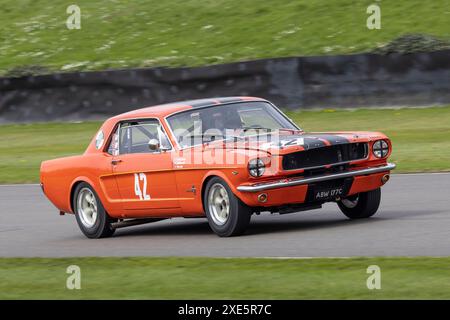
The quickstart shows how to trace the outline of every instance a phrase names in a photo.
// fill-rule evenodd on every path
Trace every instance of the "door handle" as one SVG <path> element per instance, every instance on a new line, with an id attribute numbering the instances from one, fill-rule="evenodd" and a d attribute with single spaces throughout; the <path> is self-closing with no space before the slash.
<path id="1" fill-rule="evenodd" d="M 113 159 L 111 162 L 112 165 L 116 165 L 121 162 L 123 161 L 120 159 Z"/>

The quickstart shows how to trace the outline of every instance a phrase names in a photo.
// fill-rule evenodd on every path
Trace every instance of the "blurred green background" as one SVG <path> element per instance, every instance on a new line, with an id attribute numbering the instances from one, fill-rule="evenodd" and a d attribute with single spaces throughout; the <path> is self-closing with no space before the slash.
<path id="1" fill-rule="evenodd" d="M 266 0 L 198 0 L 136 1 L 80 0 L 75 3 L 81 8 L 81 30 L 69 30 L 66 26 L 67 17 L 66 8 L 74 2 L 59 0 L 3 0 L 0 12 L 0 75 L 38 74 L 52 72 L 150 66 L 193 66 L 261 58 L 309 55 L 333 55 L 374 51 L 389 44 L 406 51 L 418 49 L 414 40 L 392 41 L 407 34 L 423 34 L 423 50 L 450 46 L 450 8 L 448 0 L 436 0 L 429 2 L 414 0 L 381 1 L 355 0 Z M 448 139 L 450 128 L 450 107 L 423 109 L 339 110 L 289 112 L 289 116 L 307 131 L 348 130 L 383 131 L 394 140 L 394 152 L 392 158 L 398 165 L 397 172 L 440 171 L 450 170 L 450 151 Z M 99 126 L 99 122 L 67 123 L 8 125 L 0 125 L 0 183 L 37 182 L 40 162 L 46 159 L 82 153 Z M 378 4 L 381 8 L 381 30 L 368 30 L 366 24 L 369 15 L 366 11 L 370 4 Z M 435 38 L 441 42 L 427 41 Z"/>

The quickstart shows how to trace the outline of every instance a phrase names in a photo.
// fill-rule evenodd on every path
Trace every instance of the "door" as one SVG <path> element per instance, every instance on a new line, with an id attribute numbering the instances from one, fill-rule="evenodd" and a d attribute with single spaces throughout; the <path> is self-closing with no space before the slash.
<path id="1" fill-rule="evenodd" d="M 123 207 L 126 211 L 132 211 L 137 215 L 154 215 L 163 212 L 176 212 L 179 208 L 175 178 L 172 161 L 172 148 L 157 118 L 148 120 L 143 120 L 124 122 L 120 124 L 117 137 L 118 141 L 118 150 L 113 157 L 112 162 L 113 171 L 118 187 Z M 149 147 L 150 139 L 152 148 Z"/>

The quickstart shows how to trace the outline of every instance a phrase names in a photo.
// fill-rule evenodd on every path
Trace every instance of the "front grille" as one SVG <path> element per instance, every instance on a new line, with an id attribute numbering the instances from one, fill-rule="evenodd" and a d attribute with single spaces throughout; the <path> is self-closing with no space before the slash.
<path id="1" fill-rule="evenodd" d="M 283 170 L 306 169 L 316 168 L 328 165 L 340 164 L 355 160 L 363 159 L 367 157 L 367 150 L 368 148 L 366 143 L 350 143 L 348 144 L 344 144 L 322 147 L 293 153 L 283 156 L 282 164 Z"/>

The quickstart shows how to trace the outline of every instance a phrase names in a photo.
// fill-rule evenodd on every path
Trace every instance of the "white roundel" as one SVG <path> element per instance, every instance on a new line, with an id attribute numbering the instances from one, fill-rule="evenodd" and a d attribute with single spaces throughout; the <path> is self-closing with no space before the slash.
<path id="1" fill-rule="evenodd" d="M 102 130 L 100 130 L 97 135 L 96 138 L 96 149 L 100 149 L 102 146 L 104 142 L 104 134 Z"/>

